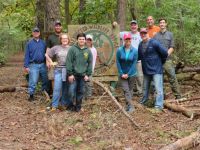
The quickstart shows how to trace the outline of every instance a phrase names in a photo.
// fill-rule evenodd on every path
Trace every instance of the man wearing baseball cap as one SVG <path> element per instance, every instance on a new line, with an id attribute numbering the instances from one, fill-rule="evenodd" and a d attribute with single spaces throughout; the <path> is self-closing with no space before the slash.
<path id="1" fill-rule="evenodd" d="M 158 41 L 154 39 L 150 39 L 147 33 L 147 29 L 145 28 L 141 28 L 140 33 L 142 40 L 143 41 L 139 44 L 138 53 L 138 59 L 141 60 L 144 77 L 144 87 L 143 96 L 140 102 L 141 104 L 145 104 L 145 102 L 147 102 L 149 94 L 149 89 L 151 81 L 155 82 L 154 83 L 155 88 L 156 92 L 155 104 L 154 105 L 155 109 L 153 109 L 157 112 L 161 112 L 163 108 L 163 102 L 164 98 L 163 93 L 163 65 L 165 62 L 168 56 L 168 53 L 166 48 L 161 45 Z"/>
<path id="2" fill-rule="evenodd" d="M 121 84 L 121 86 L 124 92 L 126 103 L 126 111 L 130 113 L 134 111 L 134 107 L 132 103 L 133 88 L 134 86 L 135 78 L 137 74 L 136 65 L 138 57 L 138 52 L 131 44 L 131 33 L 126 33 L 123 35 L 124 45 L 120 47 L 117 51 L 116 58 L 117 67 L 119 76 L 119 80 Z"/>
<path id="3" fill-rule="evenodd" d="M 29 74 L 29 81 L 28 85 L 29 101 L 35 101 L 34 96 L 36 88 L 36 87 L 39 77 L 40 76 L 42 80 L 42 90 L 48 91 L 48 86 L 47 69 L 45 63 L 45 56 L 46 46 L 45 42 L 41 39 L 40 38 L 40 31 L 38 27 L 34 27 L 36 28 L 33 28 L 32 33 L 33 38 L 26 44 L 26 48 L 24 60 L 24 66 L 25 72 Z"/>
<path id="4" fill-rule="evenodd" d="M 57 19 L 54 23 L 54 33 L 49 36 L 46 42 L 47 43 L 47 47 L 46 54 L 45 54 L 46 56 L 50 48 L 52 48 L 52 47 L 60 44 L 60 42 L 59 37 L 62 32 L 62 25 L 60 21 L 58 20 Z M 53 67 L 51 67 L 49 62 L 47 61 L 46 60 L 46 64 L 48 68 L 48 74 L 50 89 L 50 93 L 48 94 L 52 95 L 53 91 L 52 91 L 54 86 L 53 85 L 54 75 L 54 71 Z"/>

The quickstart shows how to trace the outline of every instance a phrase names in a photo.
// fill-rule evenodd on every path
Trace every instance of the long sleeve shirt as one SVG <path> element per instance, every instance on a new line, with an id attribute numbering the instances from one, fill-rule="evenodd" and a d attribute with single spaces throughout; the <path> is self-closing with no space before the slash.
<path id="1" fill-rule="evenodd" d="M 146 49 L 142 44 L 145 44 L 142 42 L 140 43 L 138 51 L 138 59 L 142 61 L 142 65 L 143 73 L 147 75 L 162 74 L 163 72 L 163 65 L 165 62 L 168 56 L 167 49 L 161 45 L 158 41 L 154 39 L 150 39 L 148 42 Z"/>
<path id="2" fill-rule="evenodd" d="M 26 48 L 24 62 L 24 67 L 27 68 L 28 68 L 31 63 L 44 63 L 45 61 L 45 59 L 46 45 L 44 41 L 40 39 L 37 40 L 33 39 L 32 39 L 27 43 Z"/>
<path id="3" fill-rule="evenodd" d="M 138 58 L 138 53 L 137 49 L 136 49 L 132 47 L 131 46 L 130 51 L 128 55 L 128 57 L 124 46 L 121 46 L 117 51 L 116 57 L 116 61 L 119 75 L 122 76 L 124 74 L 128 74 L 129 77 L 137 75 L 136 63 Z"/>

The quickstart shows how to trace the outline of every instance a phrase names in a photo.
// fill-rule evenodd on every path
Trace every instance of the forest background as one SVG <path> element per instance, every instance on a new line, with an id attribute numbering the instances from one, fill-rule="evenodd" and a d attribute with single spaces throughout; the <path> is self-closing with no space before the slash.
<path id="1" fill-rule="evenodd" d="M 158 24 L 158 19 L 162 17 L 166 18 L 168 21 L 168 29 L 174 33 L 176 47 L 175 50 L 178 60 L 176 61 L 181 61 L 188 65 L 199 65 L 200 63 L 200 11 L 200 0 L 128 0 L 0 0 L 0 64 L 4 64 L 9 56 L 19 51 L 24 50 L 24 45 L 31 35 L 31 29 L 35 26 L 39 26 L 42 31 L 42 35 L 44 38 L 46 34 L 53 31 L 52 24 L 58 18 L 63 24 L 64 31 L 67 31 L 67 24 L 110 24 L 115 21 L 119 22 L 120 31 L 129 30 L 130 26 L 130 20 L 135 19 L 138 21 L 139 27 L 146 27 L 146 16 L 152 15 L 156 21 L 155 23 Z"/>

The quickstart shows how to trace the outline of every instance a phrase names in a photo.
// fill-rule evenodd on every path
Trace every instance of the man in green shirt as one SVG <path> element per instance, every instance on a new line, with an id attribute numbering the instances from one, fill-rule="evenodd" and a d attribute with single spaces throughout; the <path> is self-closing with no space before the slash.
<path id="1" fill-rule="evenodd" d="M 73 45 L 69 50 L 66 60 L 66 67 L 68 76 L 69 86 L 68 95 L 69 93 L 69 99 L 72 101 L 75 97 L 76 101 L 75 102 L 75 107 L 72 102 L 70 106 L 68 106 L 68 109 L 71 109 L 77 112 L 78 112 L 81 110 L 82 98 L 83 100 L 85 82 L 89 81 L 89 77 L 92 73 L 92 54 L 90 50 L 85 46 L 86 40 L 86 35 L 83 33 L 79 33 L 77 36 L 77 44 Z"/>
<path id="2" fill-rule="evenodd" d="M 62 32 L 62 26 L 60 21 L 58 20 L 56 20 L 54 24 L 54 33 L 51 34 L 48 38 L 46 42 L 47 45 L 46 56 L 47 54 L 50 49 L 51 48 L 57 45 L 60 45 L 60 42 L 59 37 Z M 50 89 L 50 93 L 48 94 L 52 95 L 53 91 L 54 83 L 54 68 L 52 67 L 51 66 L 49 62 L 47 61 L 46 60 L 46 64 L 48 68 L 48 76 Z M 55 60 L 53 57 L 53 61 Z"/>

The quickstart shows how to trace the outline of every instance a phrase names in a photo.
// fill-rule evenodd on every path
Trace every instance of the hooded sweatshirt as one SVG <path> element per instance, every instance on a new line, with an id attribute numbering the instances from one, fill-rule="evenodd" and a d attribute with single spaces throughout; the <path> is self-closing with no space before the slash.
<path id="1" fill-rule="evenodd" d="M 66 59 L 66 64 L 67 72 L 70 77 L 70 75 L 81 76 L 86 76 L 84 75 L 90 76 L 92 73 L 92 55 L 91 51 L 87 48 L 85 47 L 81 49 L 78 45 L 73 45 L 69 50 Z"/>

